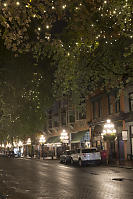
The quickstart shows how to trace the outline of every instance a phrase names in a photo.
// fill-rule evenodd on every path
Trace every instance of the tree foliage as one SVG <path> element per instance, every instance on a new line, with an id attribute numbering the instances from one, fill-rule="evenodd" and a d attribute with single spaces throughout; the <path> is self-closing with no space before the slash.
<path id="1" fill-rule="evenodd" d="M 0 56 L 1 60 L 0 67 L 1 77 L 0 86 L 1 90 L 0 95 L 0 114 L 1 112 L 0 119 L 0 136 L 3 139 L 9 137 L 13 137 L 17 136 L 22 137 L 26 135 L 31 135 L 39 131 L 43 131 L 45 126 L 46 120 L 46 112 L 48 108 L 51 104 L 53 99 L 52 96 L 52 87 L 51 83 L 53 79 L 53 72 L 52 74 L 53 69 L 49 65 L 49 60 L 39 61 L 39 65 L 38 67 L 34 65 L 34 60 L 31 54 L 23 55 L 19 56 L 18 58 L 14 58 L 13 54 L 4 48 L 1 42 Z"/>
<path id="2" fill-rule="evenodd" d="M 2 103 L 9 104 L 8 112 L 10 110 L 17 112 L 15 105 L 17 104 L 22 112 L 21 119 L 25 120 L 25 127 L 38 118 L 43 118 L 42 110 L 52 98 L 53 88 L 55 96 L 66 95 L 72 95 L 76 98 L 81 99 L 91 92 L 98 88 L 105 89 L 111 89 L 115 87 L 122 87 L 129 82 L 133 80 L 133 59 L 132 54 L 133 50 L 132 15 L 132 0 L 85 0 L 58 0 L 54 1 L 30 0 L 15 1 L 9 0 L 0 1 L 0 36 L 3 41 L 6 48 L 12 51 L 15 56 L 21 56 L 16 59 L 16 63 L 9 67 L 10 62 L 6 63 L 8 66 L 8 74 L 5 70 L 5 66 L 1 68 L 2 74 L 6 74 L 6 80 L 7 80 L 9 71 L 11 71 L 12 75 L 9 81 L 2 80 L 1 85 L 5 87 L 9 95 L 6 102 L 5 94 L 1 94 Z M 30 67 L 32 64 L 25 65 L 25 60 L 22 67 L 18 67 L 20 59 L 25 59 L 21 54 L 26 54 L 26 53 L 34 56 L 39 65 L 43 64 L 43 70 L 39 67 Z M 22 107 L 22 101 L 26 105 Z M 14 76 L 18 77 L 14 81 Z M 35 109 L 36 115 L 33 114 Z M 11 103 L 14 107 L 10 106 Z"/>

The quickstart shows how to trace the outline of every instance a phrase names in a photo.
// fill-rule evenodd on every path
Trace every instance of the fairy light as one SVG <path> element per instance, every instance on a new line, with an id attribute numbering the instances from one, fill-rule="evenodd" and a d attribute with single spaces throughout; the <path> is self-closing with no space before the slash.
<path id="1" fill-rule="evenodd" d="M 46 28 L 49 29 L 49 25 L 46 25 Z"/>
<path id="2" fill-rule="evenodd" d="M 19 6 L 20 4 L 20 2 L 16 2 L 16 5 Z"/>
<path id="3" fill-rule="evenodd" d="M 5 6 L 3 7 L 7 7 L 7 3 L 2 4 Z"/>
<path id="4" fill-rule="evenodd" d="M 65 9 L 66 7 L 66 5 L 64 5 L 63 4 L 62 9 Z"/>
<path id="5" fill-rule="evenodd" d="M 39 32 L 41 29 L 39 26 L 38 28 Z"/>

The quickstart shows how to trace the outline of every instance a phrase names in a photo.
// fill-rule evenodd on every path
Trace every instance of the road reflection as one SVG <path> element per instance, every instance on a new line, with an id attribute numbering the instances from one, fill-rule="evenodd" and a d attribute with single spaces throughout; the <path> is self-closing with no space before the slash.
<path id="1" fill-rule="evenodd" d="M 14 160 L 12 161 L 8 160 L 0 161 L 0 193 L 5 195 L 9 195 L 8 199 L 90 199 L 125 199 L 133 199 L 133 191 L 132 187 L 133 181 L 133 174 L 131 171 L 127 171 L 123 169 L 118 168 L 104 167 L 84 167 L 82 168 L 60 164 L 56 161 L 28 160 Z M 114 179 L 123 179 L 122 181 L 112 180 Z"/>

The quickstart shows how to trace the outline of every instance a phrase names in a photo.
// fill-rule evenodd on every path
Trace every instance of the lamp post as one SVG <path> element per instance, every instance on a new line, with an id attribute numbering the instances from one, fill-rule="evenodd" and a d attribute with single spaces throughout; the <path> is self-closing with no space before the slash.
<path id="1" fill-rule="evenodd" d="M 109 154 L 112 158 L 112 149 L 111 144 L 112 142 L 110 141 L 114 141 L 114 140 L 116 136 L 116 130 L 113 123 L 112 123 L 110 119 L 107 119 L 106 123 L 104 125 L 102 135 L 101 133 L 102 139 L 103 137 L 106 142 L 107 140 L 107 146 L 108 158 L 109 160 Z"/>
<path id="2" fill-rule="evenodd" d="M 41 155 L 43 158 L 44 160 L 44 144 L 46 141 L 45 137 L 43 136 L 45 135 L 41 135 L 39 139 L 39 142 L 41 146 L 41 153 L 42 151 Z"/>
<path id="3" fill-rule="evenodd" d="M 63 129 L 63 130 L 60 137 L 61 142 L 64 144 L 64 151 L 66 148 L 66 144 L 70 143 L 69 142 L 69 137 L 67 132 L 65 132 L 67 131 Z"/>
<path id="4" fill-rule="evenodd" d="M 107 135 L 115 134 L 116 133 L 116 129 L 114 128 L 114 124 L 112 123 L 110 119 L 108 119 L 106 123 L 104 125 L 102 136 Z"/>
<path id="5" fill-rule="evenodd" d="M 28 148 L 31 144 L 31 138 L 28 138 L 26 143 L 27 147 L 27 151 L 26 155 L 29 155 L 29 148 Z"/>
<path id="6" fill-rule="evenodd" d="M 20 158 L 23 154 L 23 142 L 20 140 L 19 139 L 18 145 L 19 149 L 19 152 Z"/>

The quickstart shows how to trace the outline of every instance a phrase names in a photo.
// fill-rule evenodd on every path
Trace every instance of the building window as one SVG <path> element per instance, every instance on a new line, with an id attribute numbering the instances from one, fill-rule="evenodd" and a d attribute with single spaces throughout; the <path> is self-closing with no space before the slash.
<path id="1" fill-rule="evenodd" d="M 79 120 L 84 119 L 86 119 L 86 114 L 84 112 L 80 112 L 79 115 Z"/>
<path id="2" fill-rule="evenodd" d="M 71 112 L 69 112 L 69 122 L 71 123 L 75 122 L 75 113 Z"/>
<path id="3" fill-rule="evenodd" d="M 58 126 L 58 121 L 54 121 L 54 123 L 53 127 L 58 127 L 59 125 Z"/>
<path id="4" fill-rule="evenodd" d="M 95 119 L 99 117 L 101 117 L 102 113 L 102 111 L 101 100 L 96 100 L 98 101 L 93 101 L 92 106 L 93 104 L 93 119 Z"/>
<path id="5" fill-rule="evenodd" d="M 96 102 L 95 101 L 92 103 L 93 107 L 93 119 L 96 119 Z"/>
<path id="6" fill-rule="evenodd" d="M 98 117 L 101 117 L 102 108 L 101 105 L 101 101 L 100 100 L 96 103 L 98 103 Z"/>
<path id="7" fill-rule="evenodd" d="M 108 111 L 109 115 L 113 113 L 113 96 L 112 95 L 108 95 Z"/>
<path id="8" fill-rule="evenodd" d="M 48 123 L 48 128 L 52 128 L 52 120 L 49 120 Z"/>
<path id="9" fill-rule="evenodd" d="M 115 111 L 116 113 L 120 112 L 120 99 L 118 99 L 116 93 L 115 96 Z"/>
<path id="10" fill-rule="evenodd" d="M 133 111 L 133 93 L 130 93 L 129 96 L 129 105 L 130 111 Z"/>
<path id="11" fill-rule="evenodd" d="M 67 124 L 67 120 L 66 113 L 61 113 L 61 123 L 62 125 L 66 125 Z"/>

